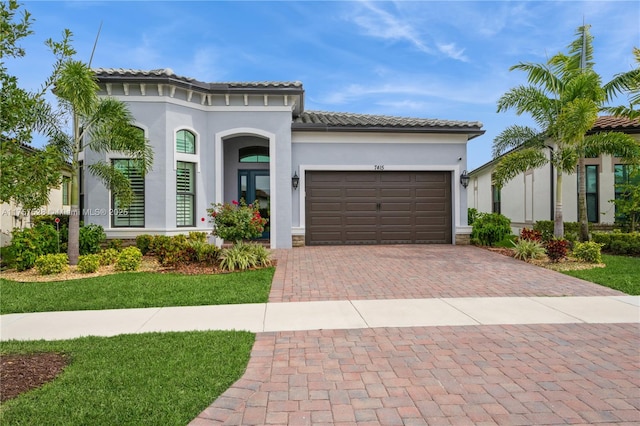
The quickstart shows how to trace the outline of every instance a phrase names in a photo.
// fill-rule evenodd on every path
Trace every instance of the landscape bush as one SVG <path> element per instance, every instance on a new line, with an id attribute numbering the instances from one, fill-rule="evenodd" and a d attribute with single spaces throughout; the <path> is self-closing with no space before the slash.
<path id="1" fill-rule="evenodd" d="M 116 269 L 123 271 L 134 271 L 138 270 L 141 265 L 142 261 L 142 254 L 140 250 L 136 247 L 127 247 L 121 251 L 118 257 L 116 264 Z"/>
<path id="2" fill-rule="evenodd" d="M 188 234 L 188 238 L 187 236 L 188 241 L 195 242 L 207 242 L 207 232 L 191 231 Z"/>
<path id="3" fill-rule="evenodd" d="M 258 202 L 247 205 L 243 198 L 239 202 L 234 200 L 231 204 L 225 203 L 212 204 L 212 208 L 206 209 L 214 226 L 213 234 L 226 241 L 233 243 L 260 237 L 268 220 L 261 216 Z"/>
<path id="4" fill-rule="evenodd" d="M 151 248 L 154 237 L 152 235 L 146 234 L 141 234 L 143 235 L 138 235 L 136 238 L 136 247 L 140 250 L 143 255 L 146 255 L 151 251 L 152 247 Z"/>
<path id="5" fill-rule="evenodd" d="M 542 237 L 542 242 L 548 242 L 554 238 L 554 221 L 546 220 L 536 221 L 533 227 L 534 230 L 540 232 Z M 580 233 L 580 224 L 577 222 L 564 222 L 564 231 L 565 235 L 562 237 L 571 241 L 576 241 Z"/>
<path id="6" fill-rule="evenodd" d="M 566 258 L 568 253 L 570 243 L 565 239 L 562 238 L 558 239 L 554 238 L 546 242 L 546 251 L 547 255 L 552 262 L 558 262 Z"/>
<path id="7" fill-rule="evenodd" d="M 510 219 L 498 213 L 480 213 L 474 222 L 471 235 L 472 242 L 482 245 L 492 246 L 503 239 L 511 233 Z"/>
<path id="8" fill-rule="evenodd" d="M 237 270 L 245 270 L 251 268 L 262 266 L 269 266 L 271 263 L 268 250 L 262 245 L 254 243 L 250 243 L 238 242 L 229 248 L 223 249 L 220 255 L 220 267 L 224 270 L 230 271 Z"/>
<path id="9" fill-rule="evenodd" d="M 468 226 L 472 226 L 479 214 L 478 210 L 474 208 L 468 208 Z"/>
<path id="10" fill-rule="evenodd" d="M 598 243 L 591 241 L 589 242 L 578 242 L 574 244 L 573 251 L 573 255 L 579 260 L 590 263 L 602 263 L 601 249 L 603 244 Z"/>
<path id="11" fill-rule="evenodd" d="M 524 239 L 525 240 L 541 242 L 542 240 L 542 233 L 538 230 L 526 228 L 522 228 L 520 234 L 520 239 Z"/>
<path id="12" fill-rule="evenodd" d="M 119 251 L 113 248 L 108 248 L 104 250 L 97 254 L 99 261 L 100 266 L 106 266 L 111 265 L 116 263 L 119 256 Z"/>
<path id="13" fill-rule="evenodd" d="M 625 233 L 618 231 L 612 232 L 593 232 L 593 241 L 602 244 L 602 251 L 613 254 L 620 255 L 625 255 L 640 256 L 640 232 Z"/>
<path id="14" fill-rule="evenodd" d="M 517 242 L 513 242 L 514 248 L 514 257 L 521 260 L 538 259 L 545 255 L 545 249 L 540 241 L 520 238 Z"/>
<path id="15" fill-rule="evenodd" d="M 106 235 L 102 226 L 94 224 L 90 224 L 79 228 L 79 254 L 83 255 L 88 254 L 94 254 L 99 252 L 101 248 L 101 244 L 106 240 Z"/>
<path id="16" fill-rule="evenodd" d="M 50 254 L 42 255 L 37 258 L 35 262 L 35 267 L 37 271 L 40 275 L 44 275 L 59 274 L 67 270 L 68 266 L 68 258 L 67 254 L 61 253 L 63 254 Z"/>
<path id="17" fill-rule="evenodd" d="M 98 254 L 88 254 L 86 255 L 79 256 L 77 267 L 78 272 L 83 273 L 93 273 L 97 271 L 101 265 L 101 261 L 102 257 Z"/>
<path id="18" fill-rule="evenodd" d="M 58 253 L 58 234 L 53 226 L 46 224 L 41 224 L 32 228 L 14 229 L 12 233 L 12 239 L 10 251 L 15 261 L 15 266 L 18 271 L 23 271 L 32 268 L 35 264 L 37 258 L 42 255 Z"/>

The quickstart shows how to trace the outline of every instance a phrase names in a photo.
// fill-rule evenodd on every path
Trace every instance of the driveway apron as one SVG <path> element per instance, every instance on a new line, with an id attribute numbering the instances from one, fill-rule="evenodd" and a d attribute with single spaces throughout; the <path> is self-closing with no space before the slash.
<path id="1" fill-rule="evenodd" d="M 455 425 L 502 424 L 506 425 L 573 424 L 640 424 L 640 324 L 574 324 L 496 325 L 350 329 L 258 333 L 246 374 L 192 421 L 192 425 L 228 424 L 331 425 Z M 371 246 L 309 247 L 275 251 L 278 262 L 269 302 L 387 299 L 546 296 L 615 296 L 623 293 L 537 267 L 477 247 L 463 246 L 426 245 L 422 246 Z"/>

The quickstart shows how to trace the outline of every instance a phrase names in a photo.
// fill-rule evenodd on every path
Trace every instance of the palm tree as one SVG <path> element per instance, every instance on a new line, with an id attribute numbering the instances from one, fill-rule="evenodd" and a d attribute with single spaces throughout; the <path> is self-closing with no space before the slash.
<path id="1" fill-rule="evenodd" d="M 68 253 L 70 265 L 77 264 L 79 252 L 79 175 L 80 169 L 79 154 L 86 149 L 99 153 L 120 152 L 135 160 L 139 168 L 139 172 L 143 175 L 152 167 L 153 153 L 150 146 L 139 129 L 132 126 L 132 117 L 126 106 L 121 102 L 111 98 L 99 98 L 98 93 L 99 88 L 96 82 L 95 74 L 86 63 L 74 60 L 67 60 L 63 65 L 55 85 L 55 93 L 61 107 L 58 121 L 50 126 L 55 144 L 71 158 L 71 188 L 70 193 L 71 213 L 69 223 L 69 236 Z M 133 194 L 129 181 L 125 175 L 106 161 L 100 161 L 85 165 L 86 169 L 100 179 L 117 196 L 120 208 L 125 208 L 132 202 Z M 64 118 L 70 118 L 72 125 L 71 135 L 63 130 Z"/>
<path id="2" fill-rule="evenodd" d="M 564 236 L 562 200 L 562 186 L 563 174 L 573 174 L 578 166 L 580 185 L 580 211 L 584 216 L 585 232 L 581 232 L 582 239 L 588 239 L 588 229 L 586 225 L 586 190 L 584 180 L 584 160 L 587 155 L 598 155 L 602 153 L 617 153 L 627 159 L 640 157 L 637 144 L 629 135 L 618 133 L 601 133 L 585 136 L 593 128 L 606 97 L 606 90 L 602 87 L 600 76 L 593 70 L 591 37 L 588 32 L 588 26 L 580 26 L 577 31 L 578 38 L 569 45 L 569 56 L 560 53 L 554 56 L 545 64 L 521 63 L 510 68 L 525 71 L 528 75 L 529 86 L 520 86 L 510 90 L 498 100 L 498 112 L 514 109 L 518 115 L 529 113 L 541 130 L 523 126 L 510 126 L 495 138 L 493 149 L 494 159 L 504 154 L 494 173 L 494 183 L 499 187 L 520 173 L 551 163 L 556 171 L 556 201 L 554 219 L 554 234 L 557 238 Z M 552 149 L 547 158 L 546 152 L 548 148 Z M 554 147 L 548 146 L 550 142 Z"/>

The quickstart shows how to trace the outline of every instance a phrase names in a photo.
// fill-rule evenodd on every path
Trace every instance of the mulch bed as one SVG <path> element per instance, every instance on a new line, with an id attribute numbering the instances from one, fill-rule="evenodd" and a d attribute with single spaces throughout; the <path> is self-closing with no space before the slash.
<path id="1" fill-rule="evenodd" d="M 40 353 L 36 354 L 18 354 L 0 355 L 0 402 L 4 402 L 30 390 L 41 387 L 42 385 L 55 379 L 63 370 L 68 364 L 68 359 L 63 354 L 55 353 Z"/>

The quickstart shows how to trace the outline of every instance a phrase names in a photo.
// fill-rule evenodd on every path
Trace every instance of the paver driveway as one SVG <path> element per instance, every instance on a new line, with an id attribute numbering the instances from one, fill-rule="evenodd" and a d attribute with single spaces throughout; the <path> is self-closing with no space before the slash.
<path id="1" fill-rule="evenodd" d="M 566 324 L 387 328 L 258 333 L 246 374 L 194 420 L 193 425 L 228 424 L 272 424 L 393 425 L 430 424 L 438 425 L 527 424 L 640 424 L 640 329 L 638 324 Z M 496 296 L 569 296 L 617 295 L 616 291 L 536 267 L 474 247 L 448 246 L 394 246 L 386 247 L 310 247 L 278 252 L 278 263 L 270 301 Z"/>

